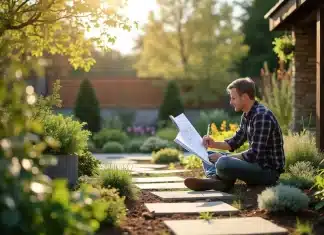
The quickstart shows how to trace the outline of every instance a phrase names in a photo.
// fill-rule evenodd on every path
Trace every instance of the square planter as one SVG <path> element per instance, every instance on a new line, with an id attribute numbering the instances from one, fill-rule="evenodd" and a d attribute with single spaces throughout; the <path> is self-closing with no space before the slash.
<path id="1" fill-rule="evenodd" d="M 75 186 L 78 179 L 78 156 L 76 155 L 54 155 L 57 159 L 57 165 L 48 167 L 46 168 L 44 173 L 50 177 L 51 179 L 55 179 L 62 178 L 67 179 L 69 187 L 71 187 Z"/>

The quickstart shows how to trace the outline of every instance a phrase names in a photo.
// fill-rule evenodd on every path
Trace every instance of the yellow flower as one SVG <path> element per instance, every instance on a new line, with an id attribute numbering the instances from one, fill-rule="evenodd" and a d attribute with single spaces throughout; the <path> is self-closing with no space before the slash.
<path id="1" fill-rule="evenodd" d="M 212 123 L 211 126 L 211 133 L 212 135 L 218 133 L 218 131 L 217 127 L 215 123 Z"/>
<path id="2" fill-rule="evenodd" d="M 229 124 L 230 130 L 231 131 L 235 132 L 238 128 L 238 125 L 236 124 Z"/>
<path id="3" fill-rule="evenodd" d="M 221 129 L 222 131 L 226 131 L 226 126 L 227 128 L 226 121 L 224 120 L 221 125 Z"/>

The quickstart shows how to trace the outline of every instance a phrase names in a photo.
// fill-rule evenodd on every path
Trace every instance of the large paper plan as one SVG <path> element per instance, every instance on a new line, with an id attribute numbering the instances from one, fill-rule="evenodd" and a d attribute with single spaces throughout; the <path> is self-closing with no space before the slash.
<path id="1" fill-rule="evenodd" d="M 171 116 L 170 117 L 173 122 L 177 127 L 179 132 L 174 140 L 177 144 L 181 146 L 188 151 L 196 155 L 209 165 L 213 165 L 214 164 L 210 162 L 208 157 L 208 153 L 206 149 L 203 145 L 202 142 L 202 138 L 184 114 L 183 113 L 175 117 Z"/>

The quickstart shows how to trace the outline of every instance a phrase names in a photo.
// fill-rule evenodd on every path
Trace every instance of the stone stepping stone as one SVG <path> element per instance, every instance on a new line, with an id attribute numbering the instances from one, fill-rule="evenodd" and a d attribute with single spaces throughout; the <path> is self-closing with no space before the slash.
<path id="1" fill-rule="evenodd" d="M 187 203 L 183 202 L 175 203 L 146 203 L 145 205 L 147 209 L 151 212 L 155 211 L 154 212 L 156 216 L 168 215 L 177 213 L 182 214 L 198 214 L 201 212 L 211 212 L 220 215 L 227 215 L 237 213 L 240 211 L 236 208 L 230 205 L 221 201 L 216 201 L 214 202 L 193 202 Z"/>
<path id="2" fill-rule="evenodd" d="M 128 157 L 126 158 L 134 161 L 150 161 L 152 160 L 152 156 L 130 156 L 132 157 Z"/>
<path id="3" fill-rule="evenodd" d="M 203 235 L 207 234 L 212 235 L 229 235 L 227 234 L 236 235 L 261 235 L 265 234 L 267 235 L 288 234 L 288 230 L 277 225 L 269 221 L 259 217 L 247 217 L 245 218 L 231 218 L 213 219 L 208 221 L 202 220 L 165 220 L 164 222 L 172 231 L 176 235 Z"/>
<path id="4" fill-rule="evenodd" d="M 159 164 L 135 164 L 132 166 L 139 168 L 149 168 L 158 169 L 167 168 L 168 166 L 169 165 Z"/>
<path id="5" fill-rule="evenodd" d="M 164 192 L 156 191 L 158 192 L 151 191 L 150 193 L 154 194 L 155 195 L 164 200 L 168 200 L 181 201 L 185 200 L 190 201 L 210 199 L 216 199 L 220 200 L 229 201 L 233 200 L 234 196 L 232 194 L 228 194 L 223 192 L 213 191 L 170 191 Z"/>
<path id="6" fill-rule="evenodd" d="M 183 170 L 185 169 L 181 170 L 148 170 L 146 169 L 142 171 L 138 171 L 135 173 L 148 174 L 165 174 L 180 173 L 187 172 L 190 170 Z"/>
<path id="7" fill-rule="evenodd" d="M 169 177 L 152 177 L 134 178 L 132 179 L 134 183 L 152 183 L 169 182 L 183 182 L 184 180 L 184 178 L 176 176 L 171 176 Z"/>
<path id="8" fill-rule="evenodd" d="M 187 189 L 187 188 L 183 182 L 169 183 L 165 183 L 165 182 L 163 183 L 158 183 L 140 184 L 135 184 L 138 188 L 148 190 L 155 190 L 159 189 L 163 190 L 174 189 Z"/>

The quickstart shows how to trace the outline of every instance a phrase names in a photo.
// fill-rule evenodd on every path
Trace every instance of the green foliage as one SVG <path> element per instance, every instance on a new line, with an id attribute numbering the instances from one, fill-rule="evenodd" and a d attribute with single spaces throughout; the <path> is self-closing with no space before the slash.
<path id="1" fill-rule="evenodd" d="M 299 189 L 292 186 L 285 185 L 279 184 L 279 185 L 265 189 L 262 193 L 258 195 L 258 205 L 259 209 L 268 211 L 269 212 L 290 211 L 297 212 L 304 209 L 307 209 L 309 204 L 310 200 L 306 194 Z"/>
<path id="2" fill-rule="evenodd" d="M 52 56 L 57 54 L 66 56 L 74 69 L 81 68 L 88 72 L 95 61 L 92 57 L 93 44 L 100 49 L 107 50 L 111 44 L 115 41 L 115 37 L 110 34 L 112 28 L 119 28 L 125 30 L 130 30 L 133 24 L 129 22 L 127 18 L 120 14 L 119 7 L 123 7 L 122 3 L 118 3 L 110 4 L 109 10 L 104 3 L 97 1 L 75 2 L 72 5 L 68 0 L 38 1 L 25 1 L 16 0 L 12 1 L 1 1 L 0 5 L 2 22 L 7 22 L 1 25 L 0 30 L 0 39 L 10 39 L 7 55 L 13 61 L 20 62 L 23 56 L 28 56 L 39 57 L 46 56 L 48 60 Z M 100 34 L 95 34 L 85 37 L 85 33 L 91 28 L 95 28 L 100 30 Z M 88 20 L 83 20 L 85 15 Z"/>
<path id="3" fill-rule="evenodd" d="M 184 169 L 200 169 L 202 166 L 202 160 L 198 157 L 195 155 L 191 155 L 186 157 L 181 157 L 180 161 L 181 165 L 182 165 L 186 168 Z"/>
<path id="4" fill-rule="evenodd" d="M 140 138 L 137 138 L 133 139 L 127 143 L 126 147 L 126 151 L 129 153 L 140 153 L 141 151 L 140 149 L 143 144 L 144 144 L 145 140 L 145 139 Z"/>
<path id="5" fill-rule="evenodd" d="M 316 206 L 314 207 L 318 210 L 322 208 L 324 208 L 324 169 L 320 169 L 318 175 L 316 175 L 315 180 L 314 188 L 316 188 L 315 197 L 319 200 Z"/>
<path id="6" fill-rule="evenodd" d="M 166 123 L 170 121 L 170 115 L 176 116 L 184 112 L 184 107 L 179 88 L 177 82 L 171 79 L 168 83 L 167 87 L 165 89 L 164 95 L 164 99 L 161 105 L 159 110 L 159 114 L 158 118 L 160 122 L 162 122 Z"/>
<path id="7" fill-rule="evenodd" d="M 273 51 L 275 52 L 279 59 L 285 62 L 288 62 L 292 60 L 294 56 L 295 43 L 291 35 L 284 35 L 280 37 L 274 39 L 273 43 L 274 47 Z"/>
<path id="8" fill-rule="evenodd" d="M 194 125 L 197 130 L 200 134 L 201 135 L 205 135 L 207 131 L 207 127 L 212 123 L 215 123 L 217 127 L 220 127 L 224 120 L 228 123 L 235 124 L 239 124 L 240 122 L 240 117 L 238 116 L 232 116 L 224 110 L 218 109 L 216 109 L 212 111 L 202 111 L 200 112 L 200 116 L 198 120 Z"/>
<path id="9" fill-rule="evenodd" d="M 132 181 L 132 177 L 130 171 L 127 169 L 125 169 L 111 165 L 112 166 L 108 166 L 101 172 L 100 177 L 102 181 L 102 186 L 106 188 L 113 188 L 117 189 L 120 196 L 125 198 L 129 200 L 137 200 L 139 191 L 138 190 L 135 186 Z"/>
<path id="10" fill-rule="evenodd" d="M 213 217 L 213 213 L 209 212 L 200 212 L 199 216 L 199 220 L 200 219 L 208 221 L 212 219 Z"/>
<path id="11" fill-rule="evenodd" d="M 289 128 L 292 120 L 292 111 L 293 107 L 292 102 L 292 93 L 293 89 L 288 75 L 280 79 L 276 74 L 277 73 L 270 74 L 266 63 L 265 62 L 264 68 L 264 72 L 263 79 L 269 81 L 270 81 L 270 85 L 264 88 L 264 98 L 261 102 L 269 108 L 275 115 L 284 133 L 287 134 Z"/>
<path id="12" fill-rule="evenodd" d="M 85 127 L 90 131 L 93 133 L 99 131 L 101 126 L 100 121 L 101 123 L 100 108 L 99 103 L 97 99 L 95 91 L 92 86 L 91 82 L 87 79 L 84 79 L 81 84 L 80 87 L 76 101 L 74 110 L 74 114 L 81 122 L 85 122 L 86 123 Z"/>
<path id="13" fill-rule="evenodd" d="M 310 222 L 304 222 L 306 223 L 301 222 L 297 217 L 296 226 L 296 228 L 293 234 L 294 235 L 314 235 L 313 231 L 313 227 Z"/>
<path id="14" fill-rule="evenodd" d="M 288 169 L 288 172 L 281 175 L 280 177 L 280 181 L 282 184 L 294 186 L 301 189 L 309 189 L 314 183 L 315 179 L 316 171 L 311 162 L 299 161 L 294 164 L 290 165 Z"/>
<path id="15" fill-rule="evenodd" d="M 114 141 L 110 141 L 112 142 L 108 142 L 105 144 L 104 145 L 102 149 L 104 153 L 121 153 L 125 152 L 124 146 L 118 142 Z"/>
<path id="16" fill-rule="evenodd" d="M 173 141 L 176 137 L 178 133 L 178 130 L 175 128 L 171 127 L 168 127 L 160 129 L 156 132 L 156 136 L 162 139 L 170 141 Z"/>
<path id="17" fill-rule="evenodd" d="M 128 137 L 126 133 L 120 130 L 116 129 L 103 129 L 98 132 L 99 133 L 94 134 L 93 139 L 97 148 L 102 148 L 104 144 L 105 144 L 108 142 L 114 142 L 112 141 L 118 142 L 122 144 L 126 143 L 128 139 Z"/>
<path id="18" fill-rule="evenodd" d="M 312 163 L 314 167 L 317 167 L 323 158 L 322 153 L 321 155 L 316 147 L 316 143 L 315 138 L 310 132 L 306 131 L 305 131 L 301 133 L 290 133 L 286 136 L 284 138 L 284 147 L 286 158 L 286 167 L 287 169 L 290 165 L 294 164 L 299 161 L 308 161 Z"/>
<path id="19" fill-rule="evenodd" d="M 90 151 L 85 151 L 85 152 L 79 155 L 78 158 L 78 176 L 85 176 L 83 175 L 92 176 L 97 175 L 99 172 L 99 167 L 100 161 L 95 158 Z"/>
<path id="20" fill-rule="evenodd" d="M 100 195 L 100 201 L 104 202 L 107 204 L 106 213 L 107 213 L 106 217 L 102 223 L 102 224 L 115 227 L 120 226 L 120 225 L 126 218 L 126 214 L 125 197 L 120 197 L 118 192 L 119 191 L 114 188 L 111 189 L 103 188 L 102 187 L 97 185 L 93 185 L 93 189 Z"/>
<path id="21" fill-rule="evenodd" d="M 103 123 L 102 128 L 105 129 L 122 129 L 124 124 L 123 123 L 121 120 L 119 116 L 114 115 L 112 116 L 105 117 Z"/>
<path id="22" fill-rule="evenodd" d="M 158 164 L 167 164 L 177 162 L 181 161 L 180 160 L 181 152 L 178 151 L 178 150 L 170 148 L 164 148 L 152 154 L 152 162 Z"/>
<path id="23" fill-rule="evenodd" d="M 150 153 L 158 151 L 164 148 L 168 148 L 170 144 L 169 143 L 167 140 L 164 140 L 158 137 L 148 137 L 140 148 L 140 151 L 143 153 Z"/>
<path id="24" fill-rule="evenodd" d="M 60 82 L 60 80 L 57 80 L 53 83 L 52 94 L 45 97 L 41 95 L 38 96 L 34 106 L 33 107 L 33 119 L 41 119 L 45 117 L 47 115 L 49 115 L 53 113 L 53 107 L 60 108 L 62 107 L 62 100 L 61 100 L 59 92 L 61 87 Z"/>
<path id="25" fill-rule="evenodd" d="M 217 100 L 219 96 L 225 95 L 225 89 L 231 78 L 236 76 L 233 72 L 233 65 L 238 61 L 247 53 L 248 49 L 243 43 L 244 37 L 240 31 L 235 29 L 233 22 L 233 7 L 226 3 L 220 1 L 206 0 L 199 1 L 193 0 L 183 1 L 171 0 L 169 1 L 159 1 L 159 17 L 156 17 L 153 12 L 149 17 L 148 22 L 144 29 L 145 34 L 141 37 L 140 42 L 138 60 L 135 67 L 139 76 L 145 78 L 154 78 L 159 77 L 170 80 L 175 79 L 179 80 L 184 87 L 189 87 L 183 95 L 183 100 L 194 104 L 198 104 L 205 101 L 213 101 Z M 216 7 L 219 11 L 215 11 Z"/>
<path id="26" fill-rule="evenodd" d="M 60 143 L 59 148 L 51 148 L 47 149 L 47 152 L 63 155 L 64 154 L 75 154 L 79 155 L 83 153 L 83 151 L 87 149 L 88 145 L 88 140 L 90 135 L 89 131 L 83 129 L 85 123 L 81 123 L 78 121 L 73 119 L 72 117 L 64 116 L 61 114 L 56 115 L 52 114 L 47 116 L 43 119 L 44 131 L 44 136 L 52 137 Z"/>
<path id="27" fill-rule="evenodd" d="M 243 10 L 242 16 L 240 16 L 240 21 L 242 22 L 242 26 L 241 30 L 244 37 L 244 44 L 248 46 L 249 48 L 248 54 L 239 62 L 238 68 L 238 72 L 241 77 L 256 77 L 260 76 L 260 69 L 265 61 L 269 61 L 269 66 L 272 68 L 276 67 L 277 63 L 276 56 L 272 49 L 272 43 L 275 37 L 280 36 L 283 32 L 271 31 L 269 29 L 269 24 L 268 19 L 264 19 L 264 15 L 277 3 L 277 0 L 269 0 L 265 1 L 261 0 L 252 0 L 250 1 L 240 1 L 240 5 Z"/>
<path id="28" fill-rule="evenodd" d="M 95 152 L 96 151 L 96 147 L 94 143 L 92 142 L 94 141 L 88 140 L 88 148 L 90 152 Z"/>
<path id="29" fill-rule="evenodd" d="M 0 72 L 0 115 L 1 119 L 0 126 L 0 158 L 1 162 L 0 175 L 1 182 L 0 193 L 0 209 L 2 213 L 0 220 L 0 228 L 3 234 L 13 235 L 46 234 L 50 235 L 65 234 L 76 234 L 85 235 L 94 234 L 99 227 L 99 223 L 104 219 L 105 215 L 104 211 L 107 206 L 105 203 L 97 201 L 97 196 L 85 187 L 81 187 L 77 192 L 68 192 L 66 181 L 60 180 L 52 181 L 47 177 L 43 173 L 44 168 L 53 163 L 52 158 L 43 154 L 44 149 L 48 146 L 53 146 L 54 142 L 52 138 L 45 138 L 41 140 L 40 135 L 42 135 L 43 126 L 40 122 L 32 119 L 31 114 L 34 107 L 35 95 L 32 91 L 25 89 L 26 85 L 23 80 L 19 80 L 12 78 L 10 72 L 5 78 Z M 10 92 L 7 91 L 10 86 Z"/>

